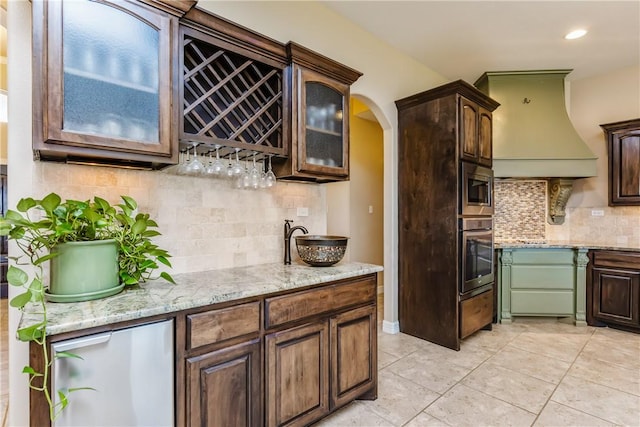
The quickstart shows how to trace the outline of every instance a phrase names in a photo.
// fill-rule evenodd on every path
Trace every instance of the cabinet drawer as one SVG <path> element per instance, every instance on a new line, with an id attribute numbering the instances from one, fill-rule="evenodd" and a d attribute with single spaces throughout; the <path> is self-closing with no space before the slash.
<path id="1" fill-rule="evenodd" d="M 375 301 L 376 295 L 376 276 L 371 276 L 358 281 L 332 285 L 321 288 L 265 299 L 265 327 L 269 328 L 291 322 L 351 306 Z"/>
<path id="2" fill-rule="evenodd" d="M 511 295 L 511 310 L 512 314 L 539 315 L 572 315 L 574 312 L 574 295 L 572 291 L 537 291 L 533 290 L 527 291 L 512 290 Z"/>
<path id="3" fill-rule="evenodd" d="M 640 270 L 640 253 L 613 251 L 594 251 L 593 256 L 593 262 L 594 266 L 603 267 L 625 268 L 635 270 Z"/>
<path id="4" fill-rule="evenodd" d="M 256 302 L 248 303 L 223 309 L 208 311 L 187 316 L 187 345 L 188 349 L 193 349 L 201 346 L 218 342 L 259 331 L 260 327 L 260 302 Z"/>
<path id="5" fill-rule="evenodd" d="M 570 249 L 514 249 L 512 253 L 513 257 L 513 264 L 527 264 L 552 265 L 563 264 L 574 265 L 574 252 Z"/>
<path id="6" fill-rule="evenodd" d="M 489 291 L 463 301 L 460 304 L 460 339 L 465 338 L 481 328 L 492 322 L 493 314 L 493 290 Z"/>
<path id="7" fill-rule="evenodd" d="M 550 265 L 541 266 L 533 265 L 513 265 L 511 271 L 511 289 L 559 289 L 574 290 L 574 270 L 573 266 Z"/>

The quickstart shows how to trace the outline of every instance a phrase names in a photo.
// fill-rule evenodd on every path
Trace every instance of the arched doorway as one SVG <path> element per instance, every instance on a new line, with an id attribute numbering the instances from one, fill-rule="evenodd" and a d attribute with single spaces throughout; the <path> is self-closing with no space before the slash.
<path id="1" fill-rule="evenodd" d="M 369 106 L 374 103 L 363 97 L 355 96 L 350 99 L 350 181 L 327 184 L 327 230 L 331 233 L 346 235 L 350 237 L 346 259 L 352 261 L 364 262 L 384 266 L 384 207 L 385 203 L 384 184 L 384 130 Z M 384 306 L 384 275 L 379 273 L 378 295 L 379 310 Z M 379 312 L 379 319 L 383 319 L 382 312 Z"/>

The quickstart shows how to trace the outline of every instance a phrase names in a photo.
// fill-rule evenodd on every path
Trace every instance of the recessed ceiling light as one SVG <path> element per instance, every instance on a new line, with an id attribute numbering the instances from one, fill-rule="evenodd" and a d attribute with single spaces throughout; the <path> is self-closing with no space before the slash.
<path id="1" fill-rule="evenodd" d="M 564 38 L 570 40 L 579 38 L 584 36 L 587 32 L 587 30 L 582 29 L 578 29 L 568 33 Z"/>

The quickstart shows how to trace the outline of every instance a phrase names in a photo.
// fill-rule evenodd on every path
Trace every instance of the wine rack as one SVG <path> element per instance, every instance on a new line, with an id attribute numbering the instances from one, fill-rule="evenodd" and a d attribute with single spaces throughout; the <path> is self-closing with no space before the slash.
<path id="1" fill-rule="evenodd" d="M 183 103 L 182 107 L 183 125 L 181 136 L 181 145 L 187 142 L 196 142 L 205 145 L 217 145 L 249 152 L 256 152 L 265 155 L 287 155 L 284 136 L 285 108 L 283 85 L 283 69 L 257 60 L 226 48 L 197 38 L 193 33 L 183 33 Z"/>

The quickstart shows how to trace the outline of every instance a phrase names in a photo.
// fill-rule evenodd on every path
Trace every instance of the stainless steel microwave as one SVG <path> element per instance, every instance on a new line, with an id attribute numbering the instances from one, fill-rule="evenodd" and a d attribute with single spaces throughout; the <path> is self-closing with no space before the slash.
<path id="1" fill-rule="evenodd" d="M 480 216 L 478 215 L 486 216 L 493 215 L 494 211 L 493 190 L 493 171 L 488 168 L 471 163 L 465 162 L 461 162 L 461 189 L 460 214 L 464 216 Z"/>

